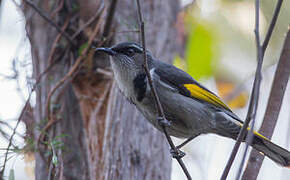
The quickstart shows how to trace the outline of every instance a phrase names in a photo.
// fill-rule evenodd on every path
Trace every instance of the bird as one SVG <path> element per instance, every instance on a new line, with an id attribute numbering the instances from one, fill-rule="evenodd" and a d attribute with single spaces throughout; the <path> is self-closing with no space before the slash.
<path id="1" fill-rule="evenodd" d="M 170 122 L 166 128 L 169 135 L 174 137 L 186 139 L 183 143 L 176 147 L 178 150 L 199 135 L 211 133 L 236 140 L 243 126 L 243 121 L 214 93 L 199 83 L 187 73 L 180 69 L 172 65 L 159 60 L 154 57 L 150 51 L 146 50 L 146 54 L 149 72 L 152 78 L 152 83 L 155 88 L 164 112 L 165 118 Z M 158 120 L 159 115 L 152 90 L 149 85 L 149 81 L 144 68 L 144 50 L 142 46 L 134 42 L 122 42 L 110 47 L 103 47 L 95 48 L 95 52 L 100 53 L 105 53 L 111 57 L 110 62 L 116 83 L 122 93 L 143 115 L 154 127 L 163 132 L 162 125 Z M 260 134 L 254 131 L 251 146 L 258 151 L 278 164 L 284 167 L 290 167 L 290 152 L 287 150 L 273 143 L 267 138 Z M 181 150 L 180 156 L 184 155 Z M 248 132 L 251 130 L 248 128 Z"/>

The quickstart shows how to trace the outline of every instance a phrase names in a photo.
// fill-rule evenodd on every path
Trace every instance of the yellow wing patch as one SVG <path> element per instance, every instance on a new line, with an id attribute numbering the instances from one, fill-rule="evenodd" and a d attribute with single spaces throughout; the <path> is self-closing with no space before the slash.
<path id="1" fill-rule="evenodd" d="M 184 84 L 184 86 L 189 92 L 190 90 L 190 95 L 195 98 L 198 99 L 208 102 L 215 105 L 219 107 L 222 107 L 230 111 L 231 111 L 229 107 L 218 98 L 217 96 L 210 92 L 206 90 L 195 84 Z"/>

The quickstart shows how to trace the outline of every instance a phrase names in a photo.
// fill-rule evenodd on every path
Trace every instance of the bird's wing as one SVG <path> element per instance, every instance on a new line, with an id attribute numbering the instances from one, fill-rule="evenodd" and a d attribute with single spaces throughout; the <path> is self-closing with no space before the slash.
<path id="1" fill-rule="evenodd" d="M 206 103 L 210 105 L 214 105 L 213 108 L 217 108 L 217 110 L 219 110 L 224 111 L 224 112 L 242 123 L 242 122 L 220 98 L 212 92 L 200 84 L 196 81 L 188 74 L 172 65 L 160 62 L 158 62 L 158 66 L 154 70 L 155 73 L 159 76 L 160 80 L 166 83 L 175 88 L 179 91 L 179 93 L 185 96 L 198 100 L 203 103 Z"/>
<path id="2" fill-rule="evenodd" d="M 160 80 L 172 87 L 178 90 L 179 93 L 185 96 L 195 99 L 199 100 L 201 102 L 215 105 L 216 110 L 221 111 L 238 121 L 233 123 L 236 124 L 241 128 L 243 125 L 243 121 L 240 120 L 231 110 L 219 97 L 196 81 L 188 74 L 172 65 L 164 63 L 159 61 L 158 68 L 154 69 L 154 72 L 159 76 Z M 227 127 L 231 128 L 231 132 L 237 135 L 239 131 L 236 126 L 230 123 L 234 121 L 223 121 L 229 125 L 224 124 L 223 127 Z M 252 131 L 255 135 L 263 139 L 267 140 L 267 138 L 255 131 Z M 217 113 L 218 115 L 222 115 L 222 113 Z M 220 118 L 220 120 L 224 120 L 224 118 Z M 250 129 L 248 126 L 247 130 L 249 131 Z"/>

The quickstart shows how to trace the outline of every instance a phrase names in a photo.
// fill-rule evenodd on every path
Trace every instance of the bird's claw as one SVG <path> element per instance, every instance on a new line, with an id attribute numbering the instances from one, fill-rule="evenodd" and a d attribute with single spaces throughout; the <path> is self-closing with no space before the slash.
<path id="1" fill-rule="evenodd" d="M 182 151 L 178 149 L 171 149 L 170 152 L 173 158 L 181 158 L 185 156 L 186 154 Z"/>
<path id="2" fill-rule="evenodd" d="M 157 119 L 160 126 L 169 127 L 171 124 L 168 120 L 162 117 L 158 117 Z"/>

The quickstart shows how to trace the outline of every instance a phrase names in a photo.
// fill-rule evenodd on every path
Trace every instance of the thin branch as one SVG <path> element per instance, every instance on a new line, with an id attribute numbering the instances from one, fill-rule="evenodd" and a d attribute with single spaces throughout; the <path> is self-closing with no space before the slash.
<path id="1" fill-rule="evenodd" d="M 248 127 L 251 120 L 251 119 L 255 119 L 258 103 L 260 86 L 261 80 L 262 79 L 261 72 L 263 60 L 260 42 L 259 29 L 259 7 L 260 1 L 256 0 L 255 7 L 255 32 L 257 51 L 257 58 L 258 62 L 256 71 L 254 83 L 251 94 L 250 102 L 246 119 L 240 132 L 229 159 L 222 175 L 221 180 L 226 180 L 229 172 L 230 170 L 239 148 L 241 143 L 244 139 L 246 134 L 247 134 L 247 127 Z"/>
<path id="2" fill-rule="evenodd" d="M 9 140 L 9 142 L 5 156 L 4 163 L 3 167 L 0 173 L 1 176 L 3 177 L 6 163 L 8 159 L 7 158 L 7 153 L 12 144 L 12 141 L 15 134 L 17 134 L 16 130 L 22 118 L 26 111 L 26 109 L 29 104 L 32 93 L 33 93 L 40 82 L 42 78 L 56 63 L 50 63 L 50 64 L 38 77 L 30 92 L 28 97 L 23 108 L 17 121 L 17 123 L 13 130 L 13 132 Z M 65 24 L 64 27 L 62 28 L 65 28 Z"/>
<path id="3" fill-rule="evenodd" d="M 256 0 L 255 3 L 255 37 L 256 41 L 257 57 L 258 65 L 260 61 L 260 65 L 261 64 L 259 69 L 258 80 L 258 84 L 259 84 L 256 91 L 253 93 L 255 93 L 254 96 L 256 96 L 256 101 L 254 105 L 255 106 L 253 111 L 254 111 L 252 118 L 252 120 L 251 127 L 246 139 L 246 146 L 242 157 L 242 161 L 240 163 L 239 169 L 236 178 L 236 180 L 239 180 L 241 175 L 244 164 L 246 160 L 246 155 L 248 151 L 249 145 L 250 144 L 252 144 L 252 141 L 254 136 L 253 131 L 256 118 L 256 114 L 257 110 L 259 97 L 260 93 L 260 85 L 262 78 L 261 72 L 263 59 L 262 48 L 260 41 L 259 24 L 259 14 L 260 4 L 260 0 Z M 246 127 L 249 125 L 245 126 Z"/>
<path id="4" fill-rule="evenodd" d="M 241 131 L 240 132 L 235 145 L 233 149 L 222 176 L 221 179 L 226 179 L 227 176 L 234 160 L 237 153 L 240 145 L 246 134 L 247 128 L 249 124 L 251 119 L 253 119 L 253 124 L 252 122 L 251 130 L 254 126 L 254 124 L 258 103 L 259 95 L 261 79 L 262 79 L 261 72 L 262 65 L 265 52 L 272 34 L 274 28 L 279 14 L 282 3 L 283 0 L 278 0 L 275 10 L 274 14 L 269 27 L 264 41 L 262 47 L 260 43 L 259 28 L 259 7 L 260 1 L 256 0 L 255 7 L 255 32 L 257 51 L 257 59 L 258 63 L 256 71 L 254 83 L 251 95 L 250 103 L 248 111 L 247 117 Z M 239 178 L 243 165 L 245 161 L 245 156 L 248 148 L 248 143 L 246 146 L 246 149 L 241 163 L 237 178 L 238 177 Z M 247 137 L 247 144 L 248 142 L 250 145 L 251 141 L 251 135 L 253 138 L 252 129 L 249 134 L 249 137 Z"/>
<path id="5" fill-rule="evenodd" d="M 44 10 L 42 10 L 33 3 L 32 1 L 28 0 L 22 0 L 27 4 L 33 9 L 44 19 L 50 24 L 54 27 L 55 27 L 55 29 L 65 37 L 69 42 L 71 44 L 74 46 L 75 46 L 75 44 L 71 38 L 70 35 L 69 35 L 64 31 L 54 22 L 42 11 Z"/>
<path id="6" fill-rule="evenodd" d="M 9 151 L 12 144 L 12 140 L 13 140 L 15 134 L 17 134 L 16 129 L 17 129 L 19 124 L 25 113 L 30 101 L 32 94 L 33 93 L 40 82 L 43 76 L 52 68 L 55 63 L 53 63 L 47 67 L 38 77 L 30 92 L 23 108 L 18 119 L 17 120 L 16 126 L 14 127 L 12 135 L 10 137 L 9 142 L 5 155 L 2 171 L 1 169 L 0 173 L 0 177 L 3 177 L 4 175 L 5 168 L 8 158 L 8 151 Z"/>
<path id="7" fill-rule="evenodd" d="M 107 38 L 110 32 L 112 31 L 111 28 L 112 23 L 116 7 L 117 3 L 118 0 L 112 0 L 111 4 L 110 5 L 108 13 L 105 24 L 103 33 L 103 37 L 106 38 Z"/>
<path id="8" fill-rule="evenodd" d="M 23 109 L 22 110 L 18 119 L 15 127 L 14 127 L 12 135 L 10 136 L 9 143 L 7 147 L 7 149 L 5 155 L 3 166 L 2 171 L 1 169 L 0 176 L 3 177 L 4 177 L 4 174 L 6 163 L 8 159 L 7 160 L 8 156 L 8 152 L 12 144 L 12 142 L 13 138 L 16 133 L 16 129 L 17 129 L 20 122 L 22 118 L 26 111 L 27 106 L 28 107 L 30 100 L 29 102 L 32 93 L 30 93 L 28 98 L 25 104 Z"/>
<path id="9" fill-rule="evenodd" d="M 284 43 L 283 48 L 278 64 L 275 74 L 270 94 L 266 110 L 264 117 L 263 122 L 259 131 L 261 133 L 265 136 L 271 139 L 277 122 L 280 110 L 282 105 L 283 99 L 289 78 L 290 72 L 290 31 L 288 28 L 288 32 Z M 247 166 L 244 173 L 242 177 L 243 180 L 256 179 L 258 175 L 261 166 L 264 158 L 257 150 L 252 151 Z M 255 161 L 250 160 L 255 158 Z"/>
<path id="10" fill-rule="evenodd" d="M 147 77 L 149 82 L 150 87 L 152 90 L 153 95 L 157 105 L 157 109 L 159 116 L 165 119 L 164 112 L 155 88 L 153 85 L 152 77 L 151 76 L 149 71 L 147 58 L 146 51 L 145 33 L 144 22 L 142 18 L 141 10 L 140 5 L 140 4 L 139 0 L 137 0 L 137 4 L 139 17 L 141 33 L 141 37 L 143 49 L 144 57 L 144 68 L 146 72 Z"/>
<path id="11" fill-rule="evenodd" d="M 145 32 L 144 21 L 143 21 L 141 9 L 139 0 L 136 0 L 137 4 L 139 21 L 140 22 L 141 38 L 144 56 L 144 62 L 143 66 L 146 73 L 150 87 L 154 97 L 156 105 L 157 105 L 158 115 L 159 116 L 157 120 L 160 122 L 165 122 L 169 123 L 168 120 L 166 120 L 163 109 L 158 96 L 155 88 L 153 84 L 152 78 L 149 71 L 147 58 L 146 51 Z M 176 152 L 179 152 L 172 141 L 171 137 L 168 134 L 167 130 L 165 126 L 165 123 L 160 124 L 171 148 L 172 149 Z M 190 180 L 192 179 L 186 167 L 181 158 L 182 157 L 176 156 L 178 157 L 175 157 L 182 169 L 186 176 L 188 180 Z"/>
<path id="12" fill-rule="evenodd" d="M 4 148 L 0 148 L 0 151 L 11 151 L 16 152 L 14 151 L 19 151 L 20 149 L 15 148 L 13 149 L 9 148 L 11 149 Z"/>
<path id="13" fill-rule="evenodd" d="M 14 127 L 13 127 L 6 122 L 5 122 L 1 120 L 0 121 L 0 126 L 3 126 L 1 127 L 5 126 L 9 129 L 13 131 Z M 0 128 L 0 133 L 4 138 L 8 140 L 9 138 L 9 137 L 8 133 L 7 133 Z M 16 131 L 16 135 L 17 135 L 22 138 L 23 138 L 25 137 L 21 134 L 17 132 Z M 17 118 L 13 119 L 15 122 L 16 119 Z M 16 146 L 14 145 L 12 144 L 12 146 Z M 7 122 L 7 119 L 6 120 Z"/>
<path id="14" fill-rule="evenodd" d="M 263 53 L 263 57 L 264 55 L 264 54 L 268 45 L 270 39 L 276 23 L 277 21 L 278 16 L 283 2 L 283 0 L 278 0 L 276 5 L 274 13 L 270 24 L 268 30 L 264 41 L 262 47 Z"/>

